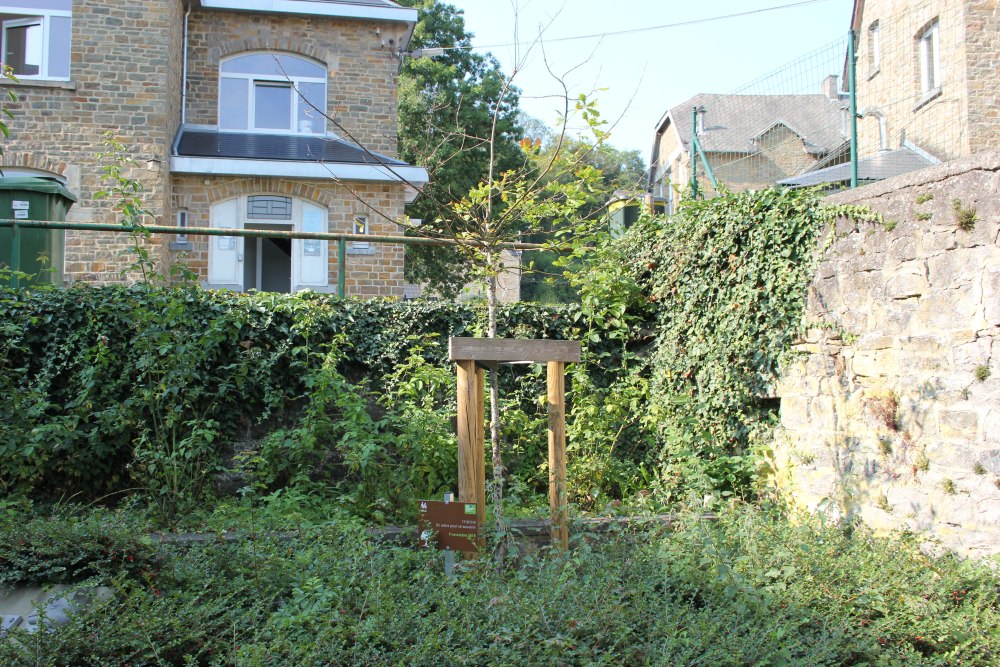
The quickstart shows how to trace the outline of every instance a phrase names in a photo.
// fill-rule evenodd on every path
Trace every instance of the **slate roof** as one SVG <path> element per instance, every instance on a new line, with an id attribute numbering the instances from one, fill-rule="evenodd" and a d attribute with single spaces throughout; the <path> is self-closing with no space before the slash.
<path id="1" fill-rule="evenodd" d="M 703 107 L 705 128 L 699 139 L 705 151 L 736 153 L 756 153 L 760 148 L 752 141 L 777 124 L 783 124 L 803 138 L 810 153 L 823 155 L 835 149 L 843 143 L 844 137 L 841 132 L 841 103 L 821 94 L 797 95 L 757 95 L 699 94 L 671 109 L 669 115 L 686 146 L 690 144 L 692 107 Z"/>
<path id="2" fill-rule="evenodd" d="M 926 167 L 936 163 L 926 157 L 906 147 L 893 150 L 881 151 L 876 156 L 858 160 L 858 180 L 866 182 L 881 180 Z M 846 163 L 817 170 L 777 181 L 777 184 L 793 187 L 805 187 L 830 183 L 839 183 L 851 180 L 851 163 Z"/>
<path id="3" fill-rule="evenodd" d="M 367 152 L 358 146 L 339 139 L 319 136 L 287 135 L 274 135 L 198 129 L 182 129 L 177 141 L 176 155 L 183 157 L 218 158 L 359 164 L 404 166 L 408 163 L 376 153 Z M 356 0 L 370 2 L 375 0 Z"/>

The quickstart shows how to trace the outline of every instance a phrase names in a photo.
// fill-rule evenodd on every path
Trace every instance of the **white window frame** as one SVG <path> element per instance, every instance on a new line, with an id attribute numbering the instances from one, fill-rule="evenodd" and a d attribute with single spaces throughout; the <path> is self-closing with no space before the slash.
<path id="1" fill-rule="evenodd" d="M 70 80 L 70 76 L 49 76 L 51 21 L 51 17 L 66 17 L 72 21 L 72 12 L 63 10 L 34 8 L 3 4 L 0 8 L 0 14 L 8 14 L 23 15 L 22 18 L 4 20 L 0 26 L 0 60 L 5 59 L 7 46 L 7 29 L 32 25 L 40 25 L 42 29 L 41 61 L 39 75 L 16 74 L 18 79 L 29 80 L 49 80 L 66 81 Z M 72 64 L 70 60 L 67 70 L 71 68 Z"/>
<path id="2" fill-rule="evenodd" d="M 189 226 L 189 214 L 187 208 L 179 208 L 176 213 L 176 221 L 178 229 L 187 229 Z M 181 233 L 176 235 L 175 240 L 179 243 L 183 243 L 188 241 L 188 233 Z"/>
<path id="3" fill-rule="evenodd" d="M 920 91 L 923 96 L 931 95 L 941 87 L 940 64 L 939 20 L 935 19 L 919 34 L 918 41 L 920 76 Z"/>
<path id="4" fill-rule="evenodd" d="M 325 102 L 328 92 L 328 76 L 321 77 L 285 76 L 277 75 L 225 72 L 221 71 L 223 64 L 250 55 L 258 55 L 262 52 L 243 52 L 222 60 L 219 66 L 218 99 L 219 132 L 233 132 L 267 134 L 282 134 L 306 136 L 325 136 L 326 118 L 319 114 L 321 127 L 319 131 L 302 132 L 297 129 L 300 106 L 309 107 L 308 103 L 298 90 L 299 84 L 320 84 L 324 86 L 323 97 Z M 291 127 L 285 129 L 259 128 L 255 126 L 255 101 L 256 87 L 258 83 L 267 84 L 278 84 L 290 88 L 290 112 Z M 246 129 L 225 129 L 221 127 L 224 100 L 221 91 L 223 79 L 245 81 L 247 86 Z M 314 60 L 296 54 L 283 52 L 277 55 L 295 58 L 323 68 L 326 73 L 326 66 Z M 324 114 L 326 109 L 320 109 Z"/>
<path id="5" fill-rule="evenodd" d="M 255 223 L 286 225 L 291 231 L 313 231 L 306 229 L 306 208 L 319 213 L 321 231 L 329 232 L 329 210 L 321 204 L 294 196 L 266 191 L 262 191 L 218 201 L 211 205 L 210 227 L 231 227 L 242 229 Z M 256 237 L 215 237 L 210 238 L 209 254 L 208 280 L 202 285 L 207 288 L 226 288 L 240 291 L 244 290 L 245 250 L 246 242 L 256 243 Z M 325 240 L 318 242 L 319 255 L 307 254 L 307 241 L 300 239 L 292 239 L 290 287 L 292 292 L 308 289 L 319 291 L 329 291 L 329 242 Z M 286 220 L 261 218 L 253 219 L 249 217 L 248 198 L 259 195 L 272 195 L 291 198 L 292 203 L 291 218 Z M 304 265 L 307 257 L 312 258 L 322 268 L 320 277 L 310 280 L 305 276 Z M 262 257 L 258 252 L 255 265 L 256 281 L 259 286 L 262 272 Z M 219 282 L 221 276 L 228 275 L 230 271 L 221 271 L 217 265 L 224 259 L 232 264 L 221 268 L 231 269 L 230 281 Z M 226 206 L 231 219 L 221 220 L 215 216 Z M 219 252 L 234 253 L 224 258 Z"/>
<path id="6" fill-rule="evenodd" d="M 364 214 L 358 214 L 353 217 L 354 233 L 359 234 L 368 235 L 370 226 L 368 216 Z M 356 249 L 368 249 L 371 244 L 367 241 L 354 241 L 351 246 Z"/>
<path id="7" fill-rule="evenodd" d="M 881 59 L 881 24 L 878 19 L 869 26 L 868 33 L 869 61 L 869 76 L 873 76 L 880 71 Z"/>

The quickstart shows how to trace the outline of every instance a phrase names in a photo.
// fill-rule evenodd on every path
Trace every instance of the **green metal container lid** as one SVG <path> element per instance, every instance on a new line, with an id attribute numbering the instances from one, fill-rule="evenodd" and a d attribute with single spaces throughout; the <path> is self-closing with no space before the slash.
<path id="1" fill-rule="evenodd" d="M 0 191 L 9 191 L 13 190 L 37 192 L 47 194 L 57 194 L 74 203 L 79 199 L 57 180 L 49 177 L 30 177 L 20 176 L 18 177 L 0 177 Z"/>

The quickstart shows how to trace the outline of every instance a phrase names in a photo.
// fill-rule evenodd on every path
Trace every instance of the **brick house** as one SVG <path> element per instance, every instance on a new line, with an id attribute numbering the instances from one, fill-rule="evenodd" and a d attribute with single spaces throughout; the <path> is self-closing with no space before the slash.
<path id="1" fill-rule="evenodd" d="M 656 125 L 648 184 L 653 206 L 671 214 L 678 197 L 688 195 L 691 175 L 693 129 L 717 180 L 735 191 L 772 186 L 780 179 L 806 172 L 816 165 L 839 155 L 846 139 L 846 117 L 836 84 L 837 77 L 833 76 L 823 82 L 821 94 L 799 95 L 736 95 L 700 94 L 668 110 Z M 697 168 L 700 188 L 711 189 L 700 161 Z M 691 118 L 693 109 L 697 109 L 694 129 Z"/>
<path id="2" fill-rule="evenodd" d="M 85 222 L 115 222 L 110 203 L 93 197 L 102 188 L 99 153 L 108 129 L 127 147 L 139 165 L 129 175 L 144 184 L 143 200 L 158 225 L 395 234 L 412 184 L 426 183 L 426 171 L 396 160 L 397 77 L 400 57 L 414 28 L 417 12 L 384 0 L 164 0 L 128 3 L 117 0 L 0 0 L 4 59 L 18 75 L 10 138 L 5 144 L 4 175 L 46 175 L 58 178 L 81 199 L 67 219 Z M 163 237 L 155 237 L 155 253 L 165 267 L 178 261 L 188 265 L 206 287 L 284 291 L 306 288 L 328 292 L 340 270 L 327 242 L 226 237 Z M 359 242 L 348 244 L 346 283 L 348 294 L 402 296 L 403 246 Z M 115 282 L 129 260 L 122 255 L 124 235 L 67 230 L 64 269 L 68 281 Z"/>
<path id="3" fill-rule="evenodd" d="M 909 0 L 855 0 L 852 23 L 856 36 L 858 95 L 860 145 L 892 149 L 906 142 L 944 161 L 995 148 L 1000 137 L 1000 93 L 997 89 L 997 78 L 1000 71 L 1000 6 L 996 0 Z"/>
<path id="4" fill-rule="evenodd" d="M 994 0 L 855 0 L 851 23 L 855 35 L 858 124 L 859 182 L 870 182 L 995 148 L 1000 140 L 1000 94 L 997 90 L 997 77 L 1000 70 L 1000 4 Z M 849 182 L 850 174 L 846 164 L 780 182 L 791 186 Z"/>

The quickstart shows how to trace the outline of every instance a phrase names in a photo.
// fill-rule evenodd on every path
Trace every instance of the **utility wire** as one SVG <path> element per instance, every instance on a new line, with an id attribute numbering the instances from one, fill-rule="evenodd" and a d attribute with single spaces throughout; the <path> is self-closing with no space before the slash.
<path id="1" fill-rule="evenodd" d="M 547 43 L 551 43 L 625 35 L 688 26 L 747 16 L 825 2 L 830 0 L 801 0 L 796 2 L 734 13 L 653 26 L 616 31 L 553 38 L 544 40 Z M 504 44 L 455 46 L 449 47 L 438 47 L 427 49 L 429 51 L 466 50 L 508 47 L 523 45 L 516 43 L 502 43 Z"/>

